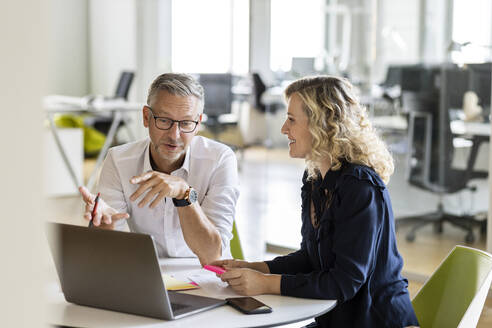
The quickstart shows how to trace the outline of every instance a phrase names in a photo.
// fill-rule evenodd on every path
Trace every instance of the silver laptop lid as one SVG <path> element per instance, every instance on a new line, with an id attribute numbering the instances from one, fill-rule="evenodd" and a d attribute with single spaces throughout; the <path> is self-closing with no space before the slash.
<path id="1" fill-rule="evenodd" d="M 47 223 L 47 232 L 50 246 L 65 297 L 68 302 L 89 306 L 169 320 L 178 318 L 223 305 L 227 301 L 207 297 L 170 292 L 166 291 L 162 277 L 154 241 L 150 235 L 98 229 L 55 223 Z"/>

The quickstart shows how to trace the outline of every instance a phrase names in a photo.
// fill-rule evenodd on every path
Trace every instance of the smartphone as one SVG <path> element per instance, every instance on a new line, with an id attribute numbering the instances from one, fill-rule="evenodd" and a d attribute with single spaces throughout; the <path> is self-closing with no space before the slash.
<path id="1" fill-rule="evenodd" d="M 268 313 L 272 312 L 272 308 L 254 298 L 250 297 L 239 297 L 235 298 L 226 298 L 226 302 L 238 310 L 246 314 L 253 314 Z"/>

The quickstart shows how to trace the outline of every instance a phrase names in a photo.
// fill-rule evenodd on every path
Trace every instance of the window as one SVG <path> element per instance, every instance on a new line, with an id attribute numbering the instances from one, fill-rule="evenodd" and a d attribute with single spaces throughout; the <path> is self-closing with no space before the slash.
<path id="1" fill-rule="evenodd" d="M 270 66 L 273 71 L 290 71 L 293 57 L 309 57 L 313 58 L 321 57 L 323 53 L 324 43 L 324 22 L 323 5 L 324 1 L 318 0 L 307 1 L 291 0 L 271 0 L 271 53 Z"/>
<path id="2" fill-rule="evenodd" d="M 248 72 L 249 60 L 249 0 L 173 0 L 172 5 L 172 69 L 176 72 L 199 73 L 223 73 L 230 72 L 238 74 Z"/>
<path id="3" fill-rule="evenodd" d="M 463 45 L 460 51 L 453 51 L 451 55 L 454 62 L 463 63 L 477 63 L 491 60 L 492 37 L 491 33 L 492 27 L 491 21 L 492 7 L 492 2 L 489 0 L 454 0 L 453 5 L 453 22 L 452 37 L 453 41 Z"/>

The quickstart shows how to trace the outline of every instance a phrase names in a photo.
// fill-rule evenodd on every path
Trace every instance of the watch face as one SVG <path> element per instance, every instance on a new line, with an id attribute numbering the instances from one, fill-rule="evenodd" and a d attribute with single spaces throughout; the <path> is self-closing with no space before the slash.
<path id="1" fill-rule="evenodd" d="M 191 188 L 190 189 L 189 195 L 188 198 L 189 196 L 189 201 L 190 203 L 194 203 L 197 199 L 198 196 L 196 190 L 195 190 Z"/>

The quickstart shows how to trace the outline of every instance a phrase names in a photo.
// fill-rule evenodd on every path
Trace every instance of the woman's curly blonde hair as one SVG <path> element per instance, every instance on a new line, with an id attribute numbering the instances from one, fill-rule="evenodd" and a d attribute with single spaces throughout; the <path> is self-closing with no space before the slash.
<path id="1" fill-rule="evenodd" d="M 312 139 L 312 148 L 310 156 L 306 160 L 309 178 L 312 178 L 318 174 L 318 164 L 328 159 L 331 164 L 331 171 L 340 169 L 343 161 L 351 163 L 364 165 L 372 168 L 382 179 L 385 183 L 389 182 L 390 177 L 394 170 L 393 159 L 386 146 L 377 133 L 368 119 L 366 110 L 357 100 L 352 90 L 352 86 L 346 79 L 330 76 L 317 76 L 313 77 L 306 77 L 293 82 L 287 87 L 284 93 L 288 100 L 295 92 L 303 102 L 303 108 L 308 117 L 308 124 Z"/>

